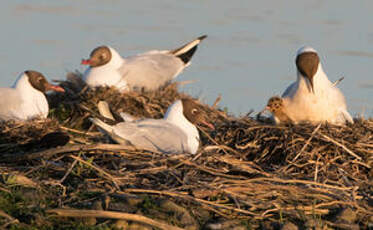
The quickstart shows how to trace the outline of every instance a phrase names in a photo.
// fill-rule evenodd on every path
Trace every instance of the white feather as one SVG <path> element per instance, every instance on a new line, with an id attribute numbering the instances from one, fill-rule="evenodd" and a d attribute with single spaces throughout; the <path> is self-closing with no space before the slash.
<path id="1" fill-rule="evenodd" d="M 27 120 L 38 117 L 45 118 L 47 117 L 49 111 L 49 107 L 48 102 L 44 94 L 38 90 L 32 87 L 28 79 L 28 77 L 25 73 L 21 73 L 16 81 L 12 87 L 13 88 L 0 88 L 0 120 Z"/>
<path id="2" fill-rule="evenodd" d="M 189 43 L 179 48 L 172 51 L 166 50 L 154 50 L 150 51 L 123 59 L 118 53 L 117 51 L 110 47 L 109 48 L 112 55 L 111 59 L 107 64 L 96 67 L 88 67 L 85 72 L 83 78 L 88 85 L 92 87 L 105 86 L 113 86 L 122 91 L 135 90 L 140 90 L 144 89 L 150 91 L 156 90 L 168 83 L 181 73 L 191 62 L 185 63 L 177 56 L 188 51 L 200 43 L 205 36 L 201 36 L 203 37 L 196 39 Z"/>
<path id="3" fill-rule="evenodd" d="M 297 70 L 297 80 L 288 87 L 282 95 L 285 109 L 288 115 L 293 121 L 297 123 L 306 121 L 314 123 L 327 122 L 340 125 L 345 124 L 346 121 L 353 123 L 352 116 L 348 113 L 345 99 L 341 91 L 333 84 L 329 80 L 322 67 L 320 62 L 317 71 L 313 78 L 314 88 L 314 93 L 310 91 L 307 84 L 309 84 L 301 74 Z M 297 55 L 306 52 L 317 52 L 311 47 L 303 47 L 298 50 Z"/>
<path id="4" fill-rule="evenodd" d="M 121 144 L 130 144 L 138 148 L 162 152 L 165 153 L 187 153 L 194 154 L 197 152 L 199 144 L 199 136 L 197 128 L 184 117 L 182 103 L 179 99 L 169 107 L 164 119 L 149 119 L 137 120 L 130 122 L 122 122 L 115 125 L 111 126 L 96 118 L 91 118 L 90 120 L 99 127 L 101 131 L 107 134 L 115 141 Z"/>

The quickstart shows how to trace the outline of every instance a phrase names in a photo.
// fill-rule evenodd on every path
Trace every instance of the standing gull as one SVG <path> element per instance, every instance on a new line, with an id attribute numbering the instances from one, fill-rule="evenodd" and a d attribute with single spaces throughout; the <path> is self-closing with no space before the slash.
<path id="1" fill-rule="evenodd" d="M 154 50 L 134 56 L 128 57 L 124 59 L 112 47 L 106 46 L 99 46 L 92 51 L 89 59 L 82 60 L 81 64 L 89 66 L 85 72 L 83 77 L 86 83 L 91 87 L 106 86 L 114 86 L 122 91 L 142 90 L 149 91 L 153 91 L 158 89 L 172 80 L 184 70 L 190 63 L 192 57 L 201 41 L 208 36 L 204 35 L 174 50 Z"/>
<path id="2" fill-rule="evenodd" d="M 199 144 L 199 134 L 195 125 L 202 124 L 207 126 L 212 129 L 214 128 L 211 123 L 206 122 L 206 117 L 199 104 L 191 99 L 181 99 L 170 105 L 163 119 L 146 119 L 129 122 L 121 122 L 113 126 L 107 124 L 96 118 L 89 119 L 105 133 L 109 135 L 114 141 L 120 144 L 129 144 L 135 146 L 136 148 L 162 152 L 163 153 L 172 153 L 176 154 L 181 153 L 187 153 L 194 154 L 197 152 Z"/>
<path id="3" fill-rule="evenodd" d="M 64 89 L 59 86 L 54 85 L 50 84 L 42 74 L 36 71 L 28 70 L 20 74 L 18 78 L 14 84 L 11 88 L 0 88 L 0 120 L 26 120 L 31 119 L 37 117 L 46 118 L 48 114 L 49 110 L 48 102 L 44 94 L 45 93 L 50 90 L 60 92 L 64 92 Z"/>
<path id="4" fill-rule="evenodd" d="M 297 80 L 288 87 L 282 95 L 283 103 L 286 108 L 287 114 L 292 121 L 296 123 L 303 122 L 309 122 L 313 123 L 328 122 L 332 124 L 342 125 L 348 122 L 353 123 L 353 119 L 347 110 L 345 99 L 341 91 L 331 82 L 329 80 L 322 67 L 317 51 L 311 47 L 305 46 L 298 50 L 296 59 L 297 75 Z"/>

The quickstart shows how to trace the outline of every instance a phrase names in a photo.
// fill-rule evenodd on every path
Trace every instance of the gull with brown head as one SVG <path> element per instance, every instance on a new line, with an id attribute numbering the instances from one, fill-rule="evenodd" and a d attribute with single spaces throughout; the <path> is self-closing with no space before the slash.
<path id="1" fill-rule="evenodd" d="M 311 47 L 305 46 L 298 50 L 295 62 L 297 69 L 297 80 L 286 89 L 282 96 L 283 101 L 286 105 L 287 114 L 295 123 L 304 122 L 318 123 L 323 122 L 328 122 L 332 124 L 342 125 L 348 122 L 353 123 L 353 119 L 347 110 L 346 102 L 344 96 L 340 90 L 329 80 L 322 67 L 319 56 L 316 50 Z"/>
<path id="2" fill-rule="evenodd" d="M 26 120 L 31 119 L 36 117 L 45 118 L 47 117 L 49 111 L 49 107 L 48 102 L 44 94 L 48 91 L 64 92 L 64 89 L 59 86 L 53 85 L 49 83 L 43 75 L 39 72 L 31 70 L 28 70 L 21 73 L 18 78 L 14 84 L 11 88 L 0 88 L 0 120 Z"/>
<path id="3" fill-rule="evenodd" d="M 208 36 L 204 35 L 176 49 L 170 50 L 154 50 L 144 53 L 126 58 L 122 58 L 115 49 L 109 46 L 99 46 L 92 51 L 89 59 L 83 59 L 81 64 L 89 66 L 85 72 L 83 77 L 86 83 L 91 87 L 106 86 L 113 86 L 122 91 L 130 91 L 137 90 L 154 91 L 167 84 L 177 76 L 191 63 L 191 59 L 198 47 L 199 43 Z"/>
<path id="4" fill-rule="evenodd" d="M 191 99 L 183 99 L 175 101 L 172 105 L 170 105 L 163 119 L 149 119 L 135 120 L 131 122 L 121 122 L 111 126 L 96 118 L 92 118 L 90 119 L 95 125 L 99 127 L 102 132 L 108 135 L 116 142 L 120 144 L 129 144 L 139 149 L 143 149 L 165 153 L 174 154 L 186 153 L 195 154 L 197 151 L 200 143 L 198 131 L 196 127 L 198 125 L 203 125 L 213 129 L 213 125 L 207 122 L 206 114 L 205 113 L 197 102 Z"/>

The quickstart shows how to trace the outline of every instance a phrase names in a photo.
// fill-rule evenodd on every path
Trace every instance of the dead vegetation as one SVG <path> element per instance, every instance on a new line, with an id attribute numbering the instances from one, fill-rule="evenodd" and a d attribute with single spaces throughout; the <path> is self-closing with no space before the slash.
<path id="1" fill-rule="evenodd" d="M 355 124 L 339 127 L 326 125 L 312 126 L 307 124 L 292 126 L 274 126 L 268 123 L 258 121 L 250 116 L 238 118 L 229 115 L 213 106 L 202 105 L 217 129 L 209 132 L 200 128 L 202 146 L 196 155 L 167 155 L 136 149 L 132 147 L 112 144 L 90 124 L 87 117 L 98 116 L 96 105 L 101 100 L 107 101 L 115 113 L 124 111 L 138 117 L 161 118 L 173 100 L 189 96 L 178 92 L 176 84 L 172 84 L 155 93 L 134 93 L 122 94 L 113 89 L 101 88 L 97 90 L 87 89 L 77 78 L 69 76 L 70 81 L 60 83 L 68 92 L 64 95 L 50 95 L 49 100 L 53 108 L 47 121 L 34 121 L 30 123 L 1 123 L 0 143 L 2 180 L 0 184 L 1 199 L 0 204 L 0 220 L 3 227 L 14 225 L 25 227 L 34 226 L 38 228 L 59 229 L 87 226 L 107 226 L 114 228 L 135 229 L 136 224 L 146 229 L 154 228 L 165 229 L 264 229 L 275 229 L 292 224 L 301 229 L 347 229 L 358 228 L 367 229 L 373 222 L 373 191 L 372 187 L 373 165 L 373 120 L 356 119 Z M 68 145 L 52 148 L 39 142 L 46 133 L 61 131 L 68 133 L 70 139 Z"/>

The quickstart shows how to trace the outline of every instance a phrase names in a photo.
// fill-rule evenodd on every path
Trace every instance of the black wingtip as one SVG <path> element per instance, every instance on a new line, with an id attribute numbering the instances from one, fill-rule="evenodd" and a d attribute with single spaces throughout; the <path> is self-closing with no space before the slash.
<path id="1" fill-rule="evenodd" d="M 177 57 L 181 59 L 184 63 L 185 64 L 189 63 L 194 54 L 197 49 L 198 45 L 194 46 L 193 48 L 186 52 L 177 56 Z"/>
<path id="2" fill-rule="evenodd" d="M 203 35 L 199 37 L 196 39 L 202 40 L 208 37 L 206 36 L 208 35 Z"/>
<path id="3" fill-rule="evenodd" d="M 205 40 L 203 39 L 207 38 L 207 35 L 202 35 L 191 42 L 177 49 L 170 51 L 170 53 L 174 54 L 178 53 L 183 49 L 186 47 L 191 45 L 191 43 L 198 41 L 198 42 L 195 46 L 191 48 L 187 51 L 178 55 L 175 56 L 179 58 L 185 63 L 183 64 L 188 64 L 190 61 L 195 52 L 196 51 L 200 41 Z"/>
<path id="4" fill-rule="evenodd" d="M 195 52 L 197 50 L 198 44 L 186 52 L 177 56 L 177 57 L 181 59 L 184 63 L 185 64 L 189 63 Z M 207 35 L 203 35 L 199 37 L 195 40 L 199 40 L 201 41 L 205 39 L 206 37 L 207 39 Z"/>

